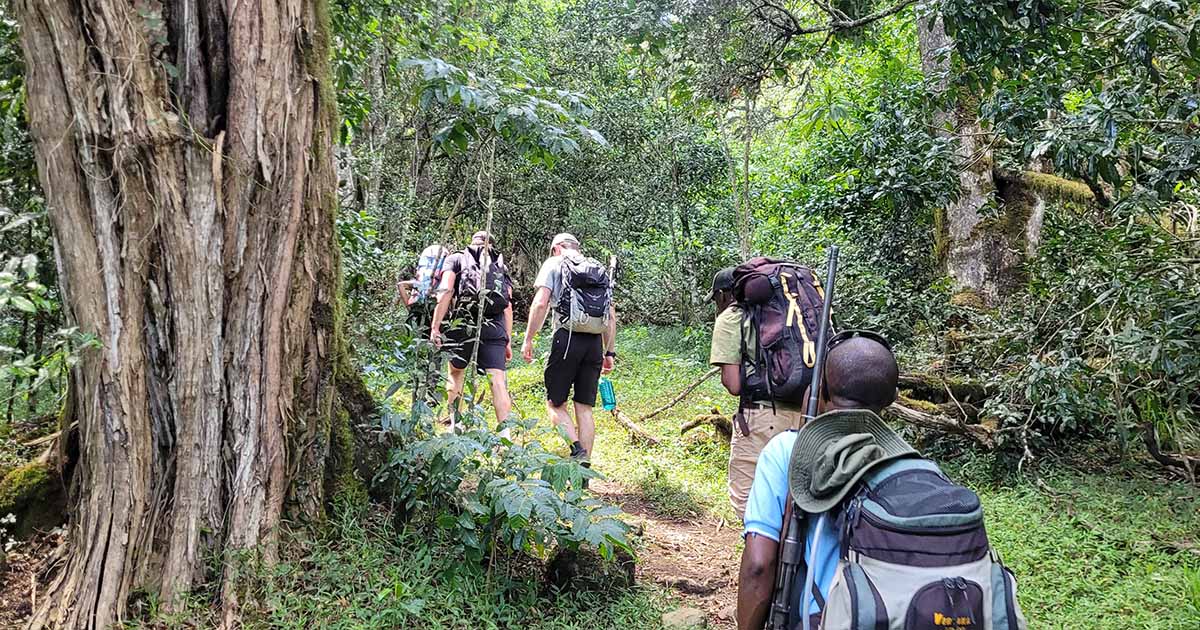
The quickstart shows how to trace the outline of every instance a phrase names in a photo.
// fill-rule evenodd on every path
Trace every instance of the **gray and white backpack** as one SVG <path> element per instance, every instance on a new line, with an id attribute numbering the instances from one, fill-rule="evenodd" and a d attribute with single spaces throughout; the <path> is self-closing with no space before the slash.
<path id="1" fill-rule="evenodd" d="M 560 326 L 574 333 L 603 334 L 608 327 L 612 297 L 612 284 L 609 272 L 601 263 L 591 258 L 563 256 L 560 265 L 560 273 L 562 288 L 556 308 Z"/>
<path id="2" fill-rule="evenodd" d="M 1015 579 L 988 542 L 981 503 L 975 492 L 949 480 L 931 460 L 907 458 L 894 461 L 867 475 L 834 520 L 825 515 L 826 523 L 839 528 L 841 555 L 836 575 L 824 602 L 820 602 L 820 625 L 811 625 L 812 630 L 1026 630 L 1026 622 L 1017 601 Z M 798 580 L 792 628 L 802 628 L 798 612 L 809 608 L 802 581 Z"/>

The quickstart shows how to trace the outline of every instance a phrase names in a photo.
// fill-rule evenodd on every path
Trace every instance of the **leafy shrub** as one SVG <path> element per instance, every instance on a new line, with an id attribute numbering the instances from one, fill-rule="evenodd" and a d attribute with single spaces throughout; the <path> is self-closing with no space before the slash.
<path id="1" fill-rule="evenodd" d="M 1001 394 L 990 401 L 986 413 L 1002 419 L 1002 424 L 1046 437 L 1066 435 L 1112 436 L 1124 442 L 1153 430 L 1170 448 L 1194 452 L 1200 444 L 1200 278 L 1189 244 L 1150 216 L 1132 213 L 1105 221 L 1091 220 L 1069 209 L 1048 213 L 1039 257 L 1029 265 L 1029 295 L 1009 300 L 1001 311 L 976 318 L 978 344 L 956 358 L 965 370 L 995 373 L 993 384 Z"/>
<path id="2" fill-rule="evenodd" d="M 537 421 L 511 419 L 502 425 L 512 433 L 511 439 L 500 436 L 487 427 L 478 408 L 460 416 L 462 425 L 451 432 L 436 433 L 428 415 L 417 411 L 404 417 L 389 413 L 385 421 L 401 442 L 374 482 L 391 486 L 396 508 L 404 513 L 412 527 L 433 527 L 460 546 L 464 557 L 477 563 L 501 546 L 543 558 L 552 547 L 576 549 L 584 545 L 595 548 L 608 560 L 617 549 L 632 551 L 626 536 L 629 527 L 616 517 L 620 509 L 603 504 L 582 489 L 584 480 L 599 477 L 595 472 L 546 449 L 541 441 L 559 439 L 551 429 L 536 430 Z"/>

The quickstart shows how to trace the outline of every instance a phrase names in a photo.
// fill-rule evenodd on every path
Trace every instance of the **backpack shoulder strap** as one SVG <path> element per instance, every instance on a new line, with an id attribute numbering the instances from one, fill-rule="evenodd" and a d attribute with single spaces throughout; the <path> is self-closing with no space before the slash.
<path id="1" fill-rule="evenodd" d="M 469 249 L 464 249 L 457 253 L 460 261 L 459 264 L 460 269 L 473 268 L 479 266 L 479 262 Z"/>

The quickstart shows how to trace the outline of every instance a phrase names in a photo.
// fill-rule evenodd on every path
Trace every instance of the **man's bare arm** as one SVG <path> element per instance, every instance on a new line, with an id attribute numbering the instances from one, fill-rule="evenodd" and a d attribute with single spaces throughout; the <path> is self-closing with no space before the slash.
<path id="1" fill-rule="evenodd" d="M 409 289 L 409 285 L 412 284 L 412 281 L 400 281 L 397 285 L 397 287 L 400 303 L 407 307 L 413 303 L 412 296 Z"/>
<path id="2" fill-rule="evenodd" d="M 442 277 L 441 283 L 438 288 L 437 301 L 432 320 L 431 329 L 431 341 L 436 345 L 440 346 L 440 328 L 443 320 L 448 312 L 453 296 L 453 290 L 455 279 L 455 272 L 447 270 Z"/>
<path id="3" fill-rule="evenodd" d="M 513 318 L 513 307 L 511 301 L 511 293 L 510 291 L 509 299 L 509 303 L 504 312 L 504 319 L 505 333 L 508 343 L 506 353 L 506 360 L 511 359 L 512 357 L 512 340 Z"/>
<path id="4" fill-rule="evenodd" d="M 532 353 L 533 343 L 537 333 L 542 327 L 549 310 L 551 295 L 551 290 L 547 287 L 539 287 L 536 292 L 531 305 L 525 335 L 522 352 L 524 359 L 528 362 L 532 361 Z"/>
<path id="5" fill-rule="evenodd" d="M 734 364 L 721 364 L 721 383 L 731 396 L 739 396 L 741 392 L 741 366 Z"/>
<path id="6" fill-rule="evenodd" d="M 766 622 L 770 608 L 772 591 L 774 586 L 778 547 L 777 541 L 751 532 L 746 538 L 739 573 L 736 617 L 738 630 L 760 630 Z"/>
<path id="7" fill-rule="evenodd" d="M 615 351 L 617 320 L 615 306 L 610 304 L 609 309 L 609 317 L 608 324 L 603 335 L 603 344 L 606 351 Z"/>
<path id="8" fill-rule="evenodd" d="M 546 287 L 538 287 L 531 305 L 527 324 L 526 335 L 527 339 L 534 337 L 544 324 L 549 308 L 551 293 L 550 289 Z"/>

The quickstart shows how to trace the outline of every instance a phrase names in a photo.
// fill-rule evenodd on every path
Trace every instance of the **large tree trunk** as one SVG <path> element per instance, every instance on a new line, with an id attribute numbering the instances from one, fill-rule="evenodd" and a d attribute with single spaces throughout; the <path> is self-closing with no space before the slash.
<path id="1" fill-rule="evenodd" d="M 15 0 L 28 72 L 28 108 L 38 164 L 54 232 L 62 290 L 69 321 L 103 342 L 71 372 L 69 415 L 79 426 L 80 457 L 74 478 L 67 556 L 35 613 L 32 627 L 106 628 L 123 618 L 132 593 L 144 593 L 171 604 L 206 578 L 205 557 L 223 553 L 222 599 L 230 621 L 236 608 L 236 563 L 246 549 L 273 560 L 282 514 L 320 518 L 334 471 L 330 455 L 347 434 L 336 426 L 338 370 L 345 370 L 338 301 L 339 266 L 334 227 L 336 183 L 331 151 L 335 112 L 328 71 L 329 27 L 324 0 L 153 1 L 88 0 Z"/>
<path id="2" fill-rule="evenodd" d="M 971 97 L 954 91 L 949 81 L 953 43 L 946 33 L 940 17 L 918 19 L 918 40 L 923 72 L 934 81 L 935 93 L 948 96 L 946 108 L 934 113 L 934 122 L 940 133 L 956 137 L 955 149 L 960 189 L 958 198 L 939 213 L 936 228 L 937 255 L 960 296 L 971 296 L 965 304 L 992 304 L 1022 286 L 1021 266 L 1027 254 L 1029 239 L 1039 239 L 1044 206 L 1043 201 L 1028 189 L 1015 186 L 999 186 L 993 171 L 994 163 L 989 136 L 980 124 L 977 115 L 978 105 Z M 994 203 L 999 210 L 994 216 L 988 216 L 987 207 Z"/>

